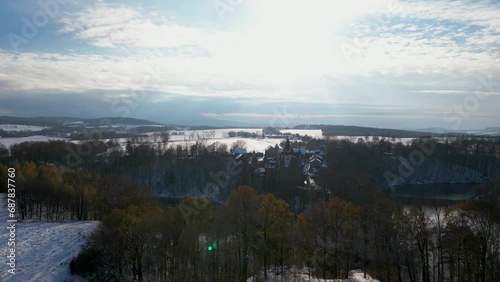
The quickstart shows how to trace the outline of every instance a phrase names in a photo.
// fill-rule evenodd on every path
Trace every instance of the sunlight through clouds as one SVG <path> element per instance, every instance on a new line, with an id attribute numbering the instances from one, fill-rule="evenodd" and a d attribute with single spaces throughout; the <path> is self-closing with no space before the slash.
<path id="1" fill-rule="evenodd" d="M 224 24 L 209 11 L 194 10 L 184 18 L 176 15 L 176 5 L 164 7 L 159 3 L 142 3 L 103 1 L 83 3 L 57 17 L 52 31 L 39 37 L 50 36 L 47 40 L 59 40 L 74 47 L 70 53 L 48 46 L 39 51 L 27 51 L 14 53 L 0 46 L 0 63 L 6 71 L 0 74 L 0 93 L 23 92 L 27 94 L 48 91 L 65 95 L 77 95 L 86 91 L 109 91 L 130 92 L 141 83 L 141 75 L 149 67 L 159 68 L 161 76 L 148 90 L 156 92 L 155 101 L 170 101 L 173 96 L 226 99 L 234 104 L 240 99 L 252 98 L 256 102 L 267 103 L 270 99 L 303 103 L 321 101 L 332 104 L 348 102 L 352 99 L 361 99 L 369 102 L 392 104 L 396 99 L 402 103 L 414 103 L 414 98 L 423 93 L 430 97 L 456 97 L 460 92 L 450 92 L 445 95 L 431 90 L 442 89 L 469 91 L 476 86 L 478 76 L 498 77 L 500 70 L 497 60 L 500 49 L 499 3 L 488 1 L 366 1 L 356 0 L 343 3 L 325 0 L 304 1 L 300 0 L 248 0 L 227 13 L 236 13 L 244 15 L 239 25 Z M 207 17 L 204 25 L 188 17 Z M 444 107 L 452 101 L 439 100 L 440 106 Z"/>

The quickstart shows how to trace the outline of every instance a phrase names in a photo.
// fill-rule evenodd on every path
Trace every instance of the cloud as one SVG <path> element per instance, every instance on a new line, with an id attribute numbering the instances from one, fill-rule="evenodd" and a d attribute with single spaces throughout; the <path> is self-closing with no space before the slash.
<path id="1" fill-rule="evenodd" d="M 336 6 L 327 1 L 317 1 L 307 4 L 315 13 L 308 13 L 301 8 L 306 4 L 300 1 L 289 3 L 281 1 L 265 2 L 255 1 L 260 17 L 247 28 L 229 32 L 213 28 L 189 26 L 178 23 L 174 17 L 164 17 L 140 7 L 99 3 L 94 6 L 62 19 L 60 32 L 69 33 L 76 39 L 85 41 L 96 46 L 132 50 L 158 50 L 161 56 L 185 59 L 186 66 L 215 73 L 220 77 L 234 76 L 255 77 L 261 80 L 267 77 L 281 82 L 299 79 L 305 76 L 318 76 L 342 74 L 349 75 L 371 75 L 385 73 L 400 76 L 410 73 L 424 73 L 433 74 L 445 72 L 462 73 L 483 72 L 497 56 L 496 50 L 500 36 L 496 17 L 500 12 L 498 5 L 483 3 L 427 2 L 418 1 L 393 3 L 384 7 L 385 1 L 379 1 L 365 9 L 359 9 L 359 5 Z M 350 22 L 353 28 L 338 34 L 339 18 Z M 465 30 L 471 25 L 477 25 L 477 31 Z M 463 13 L 474 8 L 475 13 Z M 460 25 L 449 25 L 460 21 Z"/>
<path id="2" fill-rule="evenodd" d="M 447 0 L 443 1 L 397 1 L 393 7 L 392 12 L 404 18 L 409 18 L 428 19 L 441 21 L 448 20 L 446 21 L 466 22 L 472 24 L 476 24 L 498 30 L 500 27 L 500 18 L 498 17 L 500 10 L 500 3 L 496 1 L 490 1 L 486 0 L 478 1 L 456 1 Z"/>
<path id="3" fill-rule="evenodd" d="M 426 90 L 414 91 L 414 92 L 427 94 L 448 95 L 478 95 L 483 97 L 494 96 L 499 96 L 500 92 L 488 91 L 477 91 L 457 90 L 447 90 L 439 89 L 437 90 Z"/>
<path id="4" fill-rule="evenodd" d="M 248 118 L 264 120 L 274 119 L 278 119 L 293 120 L 295 123 L 300 122 L 304 122 L 317 121 L 323 119 L 353 118 L 361 118 L 366 119 L 370 118 L 385 119 L 403 118 L 404 119 L 414 119 L 424 117 L 420 114 L 402 114 L 388 113 L 384 115 L 376 114 L 273 114 L 251 113 L 225 113 L 221 114 L 211 113 L 202 113 L 201 115 L 206 117 L 224 120 L 232 120 L 235 118 L 241 118 L 248 119 Z"/>
<path id="5" fill-rule="evenodd" d="M 264 25 L 250 32 L 228 33 L 193 27 L 184 27 L 170 19 L 149 17 L 147 12 L 124 6 L 112 7 L 101 4 L 78 14 L 70 20 L 65 21 L 67 32 L 73 32 L 76 37 L 96 45 L 125 48 L 176 48 L 174 52 L 151 56 L 143 61 L 158 61 L 169 77 L 158 90 L 188 96 L 221 97 L 254 97 L 264 99 L 278 95 L 283 99 L 293 99 L 307 101 L 307 97 L 327 97 L 331 89 L 324 86 L 324 76 L 339 78 L 343 76 L 357 77 L 365 75 L 387 75 L 401 77 L 414 73 L 430 76 L 446 73 L 451 77 L 464 74 L 491 72 L 488 68 L 495 55 L 483 50 L 479 52 L 454 42 L 452 38 L 457 36 L 422 38 L 423 29 L 439 32 L 450 31 L 446 26 L 421 26 L 413 23 L 400 25 L 407 34 L 396 33 L 390 26 L 382 26 L 387 33 L 376 36 L 366 36 L 367 46 L 361 46 L 361 59 L 347 63 L 340 47 L 353 38 L 339 36 L 323 39 L 324 34 L 314 30 L 315 26 L 310 26 L 311 30 L 296 29 L 287 36 L 286 25 L 272 26 Z M 125 21 L 112 17 L 101 20 L 105 14 L 115 15 L 124 14 Z M 491 38 L 477 36 L 477 41 L 494 42 Z M 273 29 L 281 35 L 277 40 L 272 36 Z M 186 56 L 186 50 L 193 50 L 191 54 Z M 134 69 L 137 64 L 132 63 L 130 67 Z M 408 82 L 401 78 L 400 83 Z M 307 87 L 314 90 L 308 92 Z"/>
<path id="6" fill-rule="evenodd" d="M 359 64 L 372 71 L 376 69 L 381 72 L 395 74 L 419 73 L 436 74 L 447 72 L 455 75 L 491 72 L 491 68 L 498 71 L 500 67 L 495 63 L 500 50 L 500 22 L 498 16 L 500 12 L 500 3 L 488 1 L 392 1 L 386 11 L 361 18 L 347 27 L 344 33 L 343 47 L 350 58 L 351 64 Z"/>
<path id="7" fill-rule="evenodd" d="M 199 49 L 200 54 L 203 54 L 204 47 L 210 44 L 219 34 L 202 28 L 182 26 L 152 11 L 145 11 L 141 8 L 134 8 L 123 5 L 109 5 L 99 1 L 96 6 L 81 11 L 61 19 L 62 26 L 59 30 L 60 33 L 70 33 L 75 39 L 89 42 L 92 45 L 100 47 L 121 48 L 144 48 L 148 49 L 179 48 L 191 48 L 191 50 Z"/>
<path id="8" fill-rule="evenodd" d="M 249 106 L 289 103 L 306 109 L 301 117 L 309 119 L 359 118 L 373 119 L 435 117 L 439 111 L 460 99 L 454 96 L 466 95 L 478 85 L 478 76 L 497 78 L 500 73 L 499 57 L 500 27 L 497 16 L 500 12 L 499 4 L 491 1 L 456 2 L 442 1 L 402 1 L 396 2 L 374 1 L 365 7 L 357 0 L 347 5 L 325 0 L 311 1 L 253 0 L 248 3 L 257 7 L 255 17 L 244 18 L 248 21 L 238 26 L 199 25 L 187 18 L 176 17 L 175 10 L 163 15 L 149 6 L 117 4 L 100 1 L 74 13 L 66 12 L 60 20 L 55 36 L 73 39 L 80 44 L 83 52 L 64 53 L 55 51 L 37 52 L 15 53 L 0 50 L 0 95 L 22 92 L 29 96 L 40 98 L 47 93 L 68 97 L 82 97 L 91 93 L 101 93 L 103 102 L 130 101 L 148 92 L 148 105 L 169 103 L 179 97 L 203 102 L 227 99 L 232 110 L 197 110 L 214 119 L 248 118 L 265 119 L 270 116 L 245 116 L 244 112 L 260 113 L 244 109 Z M 330 105 L 364 100 L 374 108 L 350 108 L 340 111 L 317 110 L 321 104 Z M 494 88 L 492 96 L 498 97 L 498 90 Z M 419 94 L 436 94 L 426 96 L 424 101 Z"/>
<path id="9" fill-rule="evenodd" d="M 317 100 L 315 104 L 305 105 L 298 103 L 290 102 L 278 104 L 268 104 L 264 106 L 256 107 L 248 107 L 240 111 L 231 111 L 226 109 L 218 112 L 202 112 L 201 115 L 208 118 L 223 120 L 243 120 L 247 119 L 252 120 L 266 121 L 273 120 L 283 120 L 295 124 L 303 122 L 312 123 L 317 123 L 328 120 L 353 119 L 361 120 L 378 119 L 386 120 L 395 119 L 402 120 L 417 119 L 425 117 L 433 119 L 440 119 L 444 108 L 436 105 L 429 105 L 425 107 L 403 103 L 391 102 L 382 104 L 372 103 L 339 103 L 325 104 Z"/>

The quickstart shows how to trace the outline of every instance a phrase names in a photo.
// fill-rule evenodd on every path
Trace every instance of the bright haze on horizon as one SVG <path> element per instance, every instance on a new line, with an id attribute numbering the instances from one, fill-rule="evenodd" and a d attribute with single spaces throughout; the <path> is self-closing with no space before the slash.
<path id="1" fill-rule="evenodd" d="M 379 1 L 281 0 L 103 1 L 49 0 L 23 1 L 1 1 L 0 10 L 0 115 L 31 117 L 36 116 L 67 116 L 90 117 L 113 116 L 143 118 L 166 123 L 194 125 L 255 125 L 284 127 L 299 124 L 339 124 L 399 128 L 441 127 L 458 130 L 500 126 L 500 1 Z"/>

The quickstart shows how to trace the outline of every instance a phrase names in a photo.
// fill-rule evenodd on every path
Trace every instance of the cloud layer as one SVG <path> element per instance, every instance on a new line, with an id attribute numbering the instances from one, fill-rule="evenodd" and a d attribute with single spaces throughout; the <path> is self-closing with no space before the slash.
<path id="1" fill-rule="evenodd" d="M 213 99 L 230 101 L 228 107 L 238 107 L 239 113 L 232 108 L 190 112 L 194 116 L 218 120 L 235 118 L 261 120 L 273 115 L 271 107 L 266 113 L 244 108 L 240 104 L 309 104 L 311 113 L 290 112 L 290 118 L 301 118 L 313 121 L 343 118 L 380 119 L 383 124 L 390 118 L 418 119 L 424 117 L 434 120 L 453 105 L 462 103 L 464 97 L 479 91 L 490 93 L 490 101 L 497 101 L 500 90 L 499 79 L 500 3 L 488 1 L 374 1 L 365 7 L 356 1 L 349 6 L 334 4 L 330 1 L 316 0 L 312 2 L 271 0 L 266 2 L 255 0 L 249 2 L 252 12 L 245 23 L 235 26 L 190 24 L 189 19 L 181 19 L 161 9 L 155 10 L 147 6 L 109 3 L 98 1 L 58 18 L 56 27 L 50 36 L 67 38 L 94 49 L 74 50 L 70 52 L 32 52 L 14 53 L 0 49 L 0 100 L 14 93 L 41 97 L 47 93 L 68 97 L 102 92 L 101 100 L 111 104 L 126 101 L 142 92 L 148 91 L 153 93 L 147 103 L 167 103 L 176 99 Z M 339 113 L 331 109 L 314 107 L 319 102 L 335 105 L 354 103 L 371 104 L 379 110 L 359 112 L 362 108 Z M 483 120 L 499 118 L 485 102 L 475 112 L 475 117 Z M 421 111 L 405 114 L 398 111 L 408 105 L 420 107 Z M 242 5 L 233 9 L 247 9 Z M 488 88 L 483 81 L 490 81 Z"/>

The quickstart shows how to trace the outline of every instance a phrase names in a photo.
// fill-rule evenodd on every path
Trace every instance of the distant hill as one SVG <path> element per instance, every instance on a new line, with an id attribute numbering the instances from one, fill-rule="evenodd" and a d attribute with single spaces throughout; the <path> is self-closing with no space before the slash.
<path id="1" fill-rule="evenodd" d="M 5 124 L 34 126 L 51 127 L 44 130 L 43 134 L 51 134 L 55 132 L 73 132 L 75 125 L 80 125 L 89 127 L 106 126 L 134 128 L 136 133 L 170 130 L 180 128 L 187 128 L 191 130 L 210 130 L 232 128 L 250 128 L 247 126 L 182 126 L 171 124 L 165 124 L 143 119 L 124 117 L 81 118 L 75 117 L 35 117 L 29 118 L 9 116 L 0 116 L 0 125 Z M 428 136 L 439 137 L 472 135 L 489 136 L 500 136 L 500 127 L 488 127 L 482 130 L 474 130 L 456 131 L 439 128 L 428 128 L 412 130 L 407 130 L 356 126 L 313 124 L 303 124 L 292 127 L 295 129 L 321 129 L 324 136 L 375 136 L 401 138 L 412 138 Z M 10 135 L 22 133 L 9 133 L 3 132 L 4 137 L 16 137 Z M 280 129 L 272 129 L 278 133 Z M 267 129 L 272 131 L 270 127 Z"/>
<path id="2" fill-rule="evenodd" d="M 107 124 L 116 125 L 163 125 L 163 124 L 143 119 L 128 118 L 120 117 L 102 117 L 104 118 L 88 119 L 83 120 L 85 124 L 92 126 L 107 125 Z"/>
<path id="3" fill-rule="evenodd" d="M 367 127 L 355 126 L 333 125 L 328 125 L 321 124 L 317 125 L 300 125 L 293 127 L 296 129 L 321 129 L 324 136 L 379 136 L 383 137 L 396 138 L 413 138 L 429 136 L 439 137 L 444 136 L 452 136 L 454 133 L 432 132 L 426 132 L 407 130 Z M 463 136 L 463 133 L 459 134 Z"/>
<path id="4" fill-rule="evenodd" d="M 451 130 L 443 128 L 437 127 L 430 127 L 428 128 L 420 128 L 414 129 L 414 131 L 423 132 L 440 133 L 444 134 L 447 133 L 456 133 L 456 131 Z"/>
<path id="5" fill-rule="evenodd" d="M 61 124 L 65 122 L 74 122 L 81 121 L 81 118 L 63 117 L 38 117 L 28 118 L 8 116 L 0 116 L 0 124 L 9 124 L 24 125 L 47 126 L 53 126 Z"/>
<path id="6" fill-rule="evenodd" d="M 457 135 L 470 134 L 484 136 L 488 136 L 500 135 L 500 127 L 487 127 L 483 129 L 472 129 L 452 130 L 440 128 L 432 128 L 420 129 L 416 129 L 416 131 L 430 132 L 435 133 L 441 133 L 450 135 Z"/>

